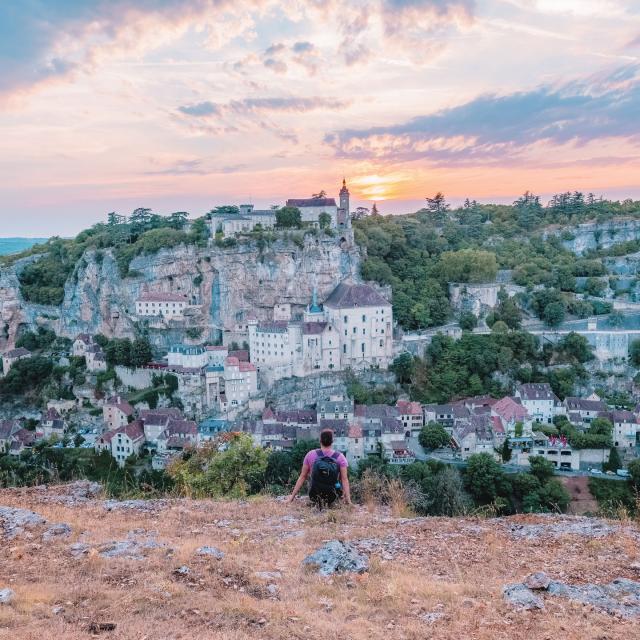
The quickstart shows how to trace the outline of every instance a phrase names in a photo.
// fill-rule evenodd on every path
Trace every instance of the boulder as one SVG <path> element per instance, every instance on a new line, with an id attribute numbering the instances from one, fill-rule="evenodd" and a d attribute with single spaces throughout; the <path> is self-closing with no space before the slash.
<path id="1" fill-rule="evenodd" d="M 539 610 L 544 609 L 544 601 L 530 589 L 522 583 L 506 585 L 503 590 L 503 597 L 508 603 L 515 607 L 526 610 Z"/>
<path id="2" fill-rule="evenodd" d="M 15 596 L 14 591 L 8 588 L 3 588 L 5 589 L 0 589 L 0 605 L 6 605 L 11 604 Z"/>
<path id="3" fill-rule="evenodd" d="M 44 533 L 42 538 L 44 542 L 49 542 L 56 538 L 67 537 L 71 535 L 71 528 L 68 524 L 64 523 L 58 523 L 49 527 Z"/>
<path id="4" fill-rule="evenodd" d="M 551 581 L 549 577 L 546 573 L 542 572 L 537 572 L 529 575 L 524 581 L 524 585 L 528 588 L 534 590 L 547 590 Z"/>
<path id="5" fill-rule="evenodd" d="M 316 568 L 321 575 L 326 576 L 336 573 L 340 573 L 351 572 L 361 574 L 369 571 L 369 562 L 367 556 L 359 552 L 353 545 L 336 540 L 328 541 L 322 548 L 303 559 L 303 565 Z"/>

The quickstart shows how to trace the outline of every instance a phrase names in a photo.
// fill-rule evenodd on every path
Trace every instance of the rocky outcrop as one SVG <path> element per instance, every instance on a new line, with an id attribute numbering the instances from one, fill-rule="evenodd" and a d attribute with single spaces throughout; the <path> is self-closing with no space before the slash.
<path id="1" fill-rule="evenodd" d="M 619 219 L 601 223 L 595 222 L 584 223 L 573 227 L 567 227 L 550 230 L 543 235 L 548 236 L 560 236 L 563 246 L 576 254 L 581 255 L 591 249 L 606 249 L 617 244 L 640 239 L 640 220 L 632 219 Z"/>
<path id="2" fill-rule="evenodd" d="M 44 307 L 25 302 L 21 295 L 17 275 L 26 262 L 20 261 L 0 274 L 0 313 L 4 325 L 0 327 L 0 349 L 13 345 L 20 326 L 48 325 L 60 335 L 72 338 L 80 332 L 101 333 L 109 337 L 132 337 L 141 332 L 146 333 L 160 350 L 173 342 L 185 340 L 185 330 L 190 329 L 195 343 L 220 337 L 221 333 L 233 334 L 250 312 L 260 320 L 270 320 L 275 303 L 288 303 L 298 312 L 308 304 L 316 287 L 320 301 L 326 298 L 338 283 L 349 276 L 358 278 L 359 252 L 350 234 L 343 238 L 306 236 L 303 242 L 295 242 L 286 236 L 261 249 L 255 242 L 244 242 L 228 248 L 185 245 L 134 258 L 130 265 L 128 277 L 122 279 L 113 253 L 109 250 L 87 251 L 80 260 L 66 284 L 62 307 Z M 135 300 L 146 291 L 183 294 L 191 305 L 180 320 L 151 320 L 135 318 Z"/>
<path id="3" fill-rule="evenodd" d="M 366 573 L 369 569 L 369 562 L 367 557 L 361 553 L 351 544 L 336 540 L 333 540 L 328 542 L 321 548 L 304 559 L 303 564 L 316 569 L 321 576 L 328 576 L 337 573 Z"/>

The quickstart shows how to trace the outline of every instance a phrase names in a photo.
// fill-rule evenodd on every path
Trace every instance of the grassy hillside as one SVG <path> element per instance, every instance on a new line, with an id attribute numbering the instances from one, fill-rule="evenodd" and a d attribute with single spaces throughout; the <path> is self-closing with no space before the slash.
<path id="1" fill-rule="evenodd" d="M 0 638 L 62 638 L 73 640 L 95 637 L 126 639 L 154 638 L 295 639 L 408 640 L 457 638 L 527 640 L 547 638 L 627 640 L 638 635 L 638 620 L 625 620 L 551 596 L 545 596 L 545 609 L 525 612 L 511 607 L 501 597 L 504 585 L 518 582 L 534 571 L 545 571 L 553 580 L 601 584 L 620 577 L 637 579 L 639 529 L 635 525 L 547 516 L 518 516 L 511 518 L 430 518 L 405 520 L 401 506 L 329 510 L 318 514 L 302 501 L 290 506 L 265 497 L 247 502 L 178 500 L 120 503 L 86 500 L 75 486 L 0 491 L 0 505 L 31 509 L 48 520 L 6 542 L 0 525 L 0 587 L 15 591 L 13 603 L 0 606 Z M 342 574 L 327 579 L 302 566 L 302 560 L 332 538 L 352 542 L 369 557 L 370 570 L 362 575 Z M 70 526 L 70 532 L 41 540 L 51 524 L 63 522 Z M 223 559 L 197 555 L 196 549 L 211 545 L 224 553 Z"/>

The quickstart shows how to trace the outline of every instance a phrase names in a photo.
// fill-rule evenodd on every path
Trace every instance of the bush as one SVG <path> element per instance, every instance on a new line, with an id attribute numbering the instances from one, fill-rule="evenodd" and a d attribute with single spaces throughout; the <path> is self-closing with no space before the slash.
<path id="1" fill-rule="evenodd" d="M 444 428 L 438 422 L 430 422 L 421 429 L 418 440 L 420 444 L 424 449 L 429 451 L 444 447 L 450 443 L 451 437 Z"/>

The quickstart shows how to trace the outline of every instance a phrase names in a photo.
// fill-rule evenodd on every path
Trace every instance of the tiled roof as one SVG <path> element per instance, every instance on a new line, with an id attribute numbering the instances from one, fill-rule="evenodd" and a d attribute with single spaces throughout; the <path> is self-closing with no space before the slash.
<path id="1" fill-rule="evenodd" d="M 137 420 L 132 422 L 117 429 L 113 430 L 113 435 L 112 437 L 120 433 L 127 435 L 131 440 L 135 441 L 144 438 L 144 434 L 142 422 L 139 420 Z"/>
<path id="2" fill-rule="evenodd" d="M 241 362 L 249 362 L 249 351 L 244 349 L 239 350 L 233 350 L 228 352 L 229 356 L 237 358 Z"/>
<path id="3" fill-rule="evenodd" d="M 397 418 L 399 414 L 398 408 L 382 404 L 374 404 L 372 405 L 355 405 L 355 417 L 377 419 L 386 418 Z"/>
<path id="4" fill-rule="evenodd" d="M 418 402 L 406 401 L 400 400 L 396 402 L 396 406 L 401 415 L 422 415 L 422 405 Z"/>
<path id="5" fill-rule="evenodd" d="M 249 362 L 239 362 L 239 368 L 240 372 L 242 372 L 257 371 L 256 366 L 253 364 Z"/>
<path id="6" fill-rule="evenodd" d="M 589 400 L 577 397 L 565 397 L 565 405 L 568 409 L 578 411 L 584 410 L 585 411 L 592 411 L 596 412 L 601 411 L 606 411 L 607 407 L 604 402 L 595 400 Z"/>
<path id="7" fill-rule="evenodd" d="M 349 284 L 345 282 L 341 282 L 333 291 L 327 299 L 324 304 L 331 307 L 338 308 L 346 308 L 391 306 L 389 302 L 370 285 L 362 284 Z"/>
<path id="8" fill-rule="evenodd" d="M 93 343 L 93 339 L 91 335 L 87 333 L 81 333 L 76 337 L 75 341 L 80 341 L 87 345 Z"/>
<path id="9" fill-rule="evenodd" d="M 31 355 L 30 351 L 23 347 L 19 347 L 9 351 L 4 354 L 6 357 L 13 358 L 17 358 Z"/>
<path id="10" fill-rule="evenodd" d="M 558 398 L 553 392 L 549 383 L 526 383 L 517 386 L 517 390 L 521 397 L 526 400 L 544 400 L 557 402 Z"/>
<path id="11" fill-rule="evenodd" d="M 288 199 L 286 202 L 286 206 L 295 207 L 319 207 L 323 206 L 336 207 L 336 202 L 334 198 L 309 198 L 305 199 Z"/>
<path id="12" fill-rule="evenodd" d="M 273 322 L 259 324 L 256 328 L 258 332 L 267 333 L 283 333 L 287 330 L 288 326 L 288 321 L 271 321 Z"/>
<path id="13" fill-rule="evenodd" d="M 21 428 L 20 423 L 16 420 L 0 420 L 0 438 L 5 439 L 12 435 Z"/>
<path id="14" fill-rule="evenodd" d="M 508 422 L 515 420 L 516 421 L 524 420 L 527 416 L 527 411 L 525 407 L 509 396 L 506 396 L 498 401 L 491 409 L 502 418 Z"/>

